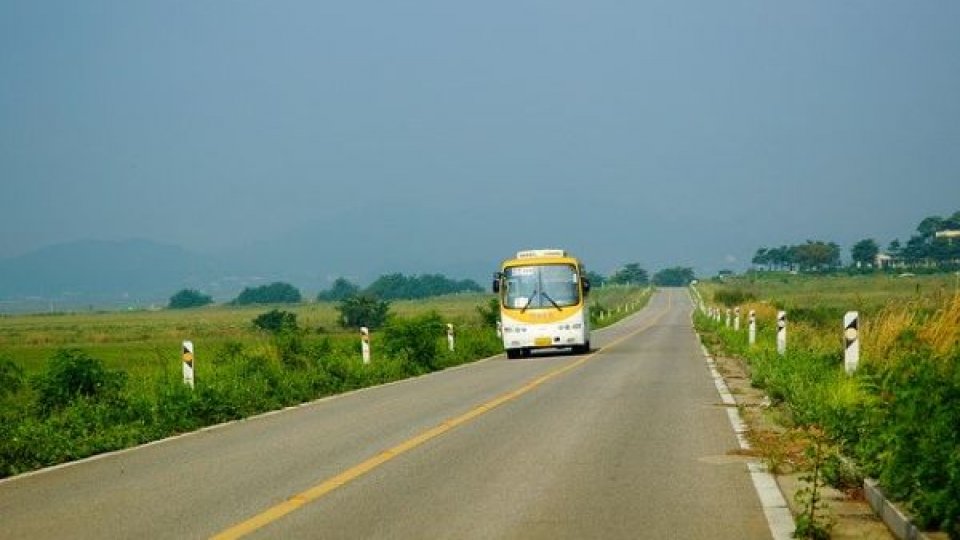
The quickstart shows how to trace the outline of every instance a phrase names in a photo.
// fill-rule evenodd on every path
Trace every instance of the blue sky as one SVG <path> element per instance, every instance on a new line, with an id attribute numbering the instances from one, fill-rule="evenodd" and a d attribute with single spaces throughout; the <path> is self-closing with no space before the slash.
<path id="1" fill-rule="evenodd" d="M 336 255 L 360 240 L 405 271 L 431 271 L 438 259 L 495 262 L 520 248 L 566 246 L 604 274 L 633 260 L 650 270 L 681 264 L 706 272 L 746 266 L 757 247 L 822 239 L 848 247 L 860 238 L 907 239 L 921 218 L 960 211 L 960 3 L 952 1 L 504 2 L 173 2 L 6 2 L 0 11 L 0 259 L 51 244 L 82 239 L 146 238 L 208 253 L 282 246 L 291 238 L 315 237 L 317 250 Z M 350 271 L 334 261 L 316 261 L 338 272 Z"/>

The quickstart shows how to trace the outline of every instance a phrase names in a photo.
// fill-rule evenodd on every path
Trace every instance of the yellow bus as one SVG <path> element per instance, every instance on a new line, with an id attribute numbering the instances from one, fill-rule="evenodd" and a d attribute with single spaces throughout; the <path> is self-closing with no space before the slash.
<path id="1" fill-rule="evenodd" d="M 527 356 L 535 349 L 568 348 L 579 354 L 590 352 L 590 324 L 586 297 L 590 289 L 583 263 L 560 248 L 518 251 L 515 258 L 504 260 L 494 279 L 493 291 L 499 295 L 501 334 L 507 357 L 512 359 Z"/>

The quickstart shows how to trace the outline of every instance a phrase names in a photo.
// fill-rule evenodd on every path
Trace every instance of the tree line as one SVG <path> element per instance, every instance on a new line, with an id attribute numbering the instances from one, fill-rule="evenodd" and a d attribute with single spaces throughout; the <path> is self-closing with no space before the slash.
<path id="1" fill-rule="evenodd" d="M 337 278 L 330 289 L 320 292 L 317 296 L 317 301 L 338 301 L 362 294 L 384 300 L 419 299 L 435 296 L 465 292 L 481 292 L 482 288 L 474 281 L 468 279 L 460 280 L 451 279 L 439 274 L 427 274 L 416 276 L 408 276 L 398 273 L 381 276 L 364 289 L 344 278 Z M 295 304 L 303 301 L 303 296 L 299 289 L 288 283 L 276 282 L 266 285 L 246 288 L 228 304 L 237 306 L 263 304 Z M 213 297 L 194 289 L 183 289 L 174 294 L 169 301 L 168 307 L 172 309 L 199 307 L 213 303 Z"/>
<path id="2" fill-rule="evenodd" d="M 475 281 L 469 279 L 455 280 L 440 274 L 428 274 L 408 276 L 400 273 L 382 275 L 364 289 L 344 277 L 337 278 L 329 288 L 317 294 L 316 300 L 322 302 L 337 302 L 357 298 L 356 302 L 364 306 L 363 312 L 386 313 L 380 302 L 407 299 L 420 299 L 437 296 L 467 292 L 484 292 Z M 651 284 L 662 286 L 685 286 L 695 278 L 693 269 L 688 267 L 674 267 L 661 270 L 652 276 L 636 262 L 625 265 L 608 276 L 593 272 L 587 272 L 587 277 L 594 286 L 617 285 L 647 286 Z M 237 306 L 263 304 L 295 304 L 304 301 L 301 293 L 295 286 L 282 282 L 276 282 L 266 285 L 246 288 L 228 304 Z M 169 299 L 168 309 L 181 309 L 205 306 L 215 302 L 211 296 L 194 289 L 181 289 Z"/>
<path id="3" fill-rule="evenodd" d="M 856 242 L 850 249 L 850 265 L 861 269 L 881 267 L 948 269 L 960 267 L 960 210 L 947 218 L 932 216 L 923 219 L 918 225 L 915 232 L 905 244 L 894 238 L 883 251 L 875 239 L 867 238 Z M 775 270 L 808 272 L 837 270 L 843 266 L 840 247 L 834 242 L 807 240 L 805 244 L 787 245 L 772 248 L 762 247 L 757 250 L 752 260 L 755 266 L 771 271 Z"/>

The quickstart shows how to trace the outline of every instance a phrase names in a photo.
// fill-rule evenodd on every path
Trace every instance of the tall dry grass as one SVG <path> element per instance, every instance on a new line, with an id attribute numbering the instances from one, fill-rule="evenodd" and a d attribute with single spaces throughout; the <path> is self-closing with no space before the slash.
<path id="1" fill-rule="evenodd" d="M 960 345 L 960 294 L 949 297 L 944 297 L 936 304 L 925 303 L 924 309 L 913 302 L 905 303 L 890 303 L 873 318 L 862 322 L 861 329 L 861 344 L 865 361 L 880 364 L 888 364 L 919 348 L 930 352 L 935 359 L 949 358 Z"/>

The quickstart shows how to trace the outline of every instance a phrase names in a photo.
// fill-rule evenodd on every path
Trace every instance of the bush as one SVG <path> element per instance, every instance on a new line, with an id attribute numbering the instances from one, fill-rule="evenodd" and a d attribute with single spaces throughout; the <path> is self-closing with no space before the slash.
<path id="1" fill-rule="evenodd" d="M 51 358 L 46 372 L 33 380 L 32 384 L 38 393 L 38 404 L 43 412 L 47 413 L 66 406 L 82 397 L 106 401 L 118 401 L 122 398 L 121 394 L 126 384 L 127 374 L 121 371 L 105 369 L 99 360 L 91 357 L 79 349 L 62 349 Z"/>
<path id="2" fill-rule="evenodd" d="M 336 309 L 342 314 L 340 324 L 345 327 L 352 328 L 366 327 L 370 329 L 380 328 L 386 321 L 389 314 L 390 303 L 371 294 L 360 294 L 346 298 L 339 303 Z"/>
<path id="3" fill-rule="evenodd" d="M 500 304 L 498 298 L 494 297 L 489 299 L 487 306 L 477 306 L 476 309 L 480 317 L 482 326 L 489 328 L 495 328 L 500 318 Z"/>
<path id="4" fill-rule="evenodd" d="M 23 386 L 24 375 L 22 369 L 10 359 L 5 357 L 0 357 L 0 399 L 18 392 Z"/>
<path id="5" fill-rule="evenodd" d="M 297 321 L 297 317 L 295 313 L 275 309 L 257 316 L 253 321 L 253 325 L 257 328 L 261 330 L 276 334 L 287 331 L 294 331 L 298 330 Z"/>
<path id="6" fill-rule="evenodd" d="M 427 372 L 438 368 L 437 361 L 440 355 L 440 337 L 445 335 L 445 325 L 438 313 L 431 313 L 410 319 L 393 318 L 383 331 L 384 348 L 388 354 L 405 360 L 414 367 L 416 372 Z"/>

